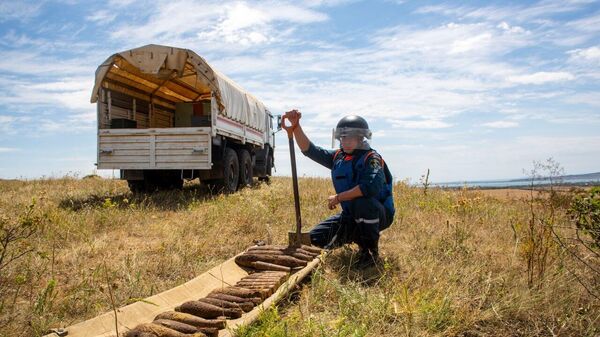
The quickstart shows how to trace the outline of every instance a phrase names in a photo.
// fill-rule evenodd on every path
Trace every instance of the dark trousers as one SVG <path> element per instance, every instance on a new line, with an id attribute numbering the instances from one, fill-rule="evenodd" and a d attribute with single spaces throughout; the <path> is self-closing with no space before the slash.
<path id="1" fill-rule="evenodd" d="M 360 197 L 353 200 L 350 203 L 348 212 L 344 211 L 328 218 L 311 229 L 310 234 L 311 242 L 314 246 L 333 248 L 348 243 L 357 243 L 362 249 L 377 249 L 379 240 L 380 232 L 390 226 L 393 219 L 393 216 L 387 212 L 383 204 L 374 198 L 370 198 Z"/>

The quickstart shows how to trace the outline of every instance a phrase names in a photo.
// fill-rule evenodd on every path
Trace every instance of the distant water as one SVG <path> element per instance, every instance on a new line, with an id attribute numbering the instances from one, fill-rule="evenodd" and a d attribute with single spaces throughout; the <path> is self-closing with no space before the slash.
<path id="1" fill-rule="evenodd" d="M 522 187 L 526 187 L 532 184 L 532 180 L 522 179 L 517 179 L 515 180 L 500 180 L 478 181 L 451 182 L 439 183 L 433 183 L 429 186 L 438 187 L 445 187 L 452 188 L 469 187 L 492 188 Z M 579 178 L 573 177 L 564 177 L 553 182 L 556 185 L 600 185 L 600 179 Z M 550 180 L 544 179 L 539 180 L 534 180 L 533 182 L 534 186 L 547 185 L 551 184 Z"/>

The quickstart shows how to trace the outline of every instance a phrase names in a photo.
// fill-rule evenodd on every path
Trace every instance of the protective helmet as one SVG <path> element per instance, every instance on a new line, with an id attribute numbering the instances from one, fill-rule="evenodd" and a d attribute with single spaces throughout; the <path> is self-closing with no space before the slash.
<path id="1" fill-rule="evenodd" d="M 351 115 L 342 118 L 338 123 L 336 127 L 334 137 L 339 140 L 343 136 L 355 136 L 364 137 L 370 140 L 372 134 L 369 128 L 367 121 L 363 118 L 359 116 Z"/>

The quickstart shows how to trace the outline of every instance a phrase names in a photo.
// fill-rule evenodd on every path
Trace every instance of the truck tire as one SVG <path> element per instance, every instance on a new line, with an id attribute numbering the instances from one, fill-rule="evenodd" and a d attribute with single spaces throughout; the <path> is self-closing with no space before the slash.
<path id="1" fill-rule="evenodd" d="M 250 155 L 248 151 L 244 149 L 238 150 L 239 164 L 239 181 L 240 187 L 244 187 L 250 185 L 252 185 L 253 181 L 253 169 L 252 160 Z"/>
<path id="2" fill-rule="evenodd" d="M 232 193 L 236 191 L 238 186 L 240 169 L 238 157 L 235 151 L 230 148 L 226 148 L 225 153 L 223 159 L 223 177 L 222 182 L 223 188 L 225 193 Z"/>
<path id="3" fill-rule="evenodd" d="M 259 181 L 263 181 L 269 183 L 270 181 L 270 177 L 272 173 L 273 159 L 272 155 L 269 154 L 267 157 L 266 162 L 266 175 L 262 177 L 259 177 Z"/>
<path id="4" fill-rule="evenodd" d="M 127 180 L 129 188 L 133 194 L 141 193 L 145 192 L 145 181 L 143 180 Z"/>

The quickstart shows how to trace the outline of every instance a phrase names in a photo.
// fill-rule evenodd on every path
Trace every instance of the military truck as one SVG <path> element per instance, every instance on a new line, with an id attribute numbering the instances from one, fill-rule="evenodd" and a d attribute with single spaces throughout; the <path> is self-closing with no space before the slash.
<path id="1" fill-rule="evenodd" d="M 239 188 L 251 184 L 254 178 L 269 180 L 274 163 L 274 142 L 273 117 L 263 103 L 213 67 L 203 58 L 191 50 L 159 45 L 148 45 L 117 53 L 109 57 L 97 68 L 91 102 L 97 104 L 97 169 L 120 170 L 120 177 L 128 182 L 130 189 L 135 192 L 153 190 L 160 188 L 182 188 L 184 180 L 198 179 L 203 183 L 233 192 Z"/>

